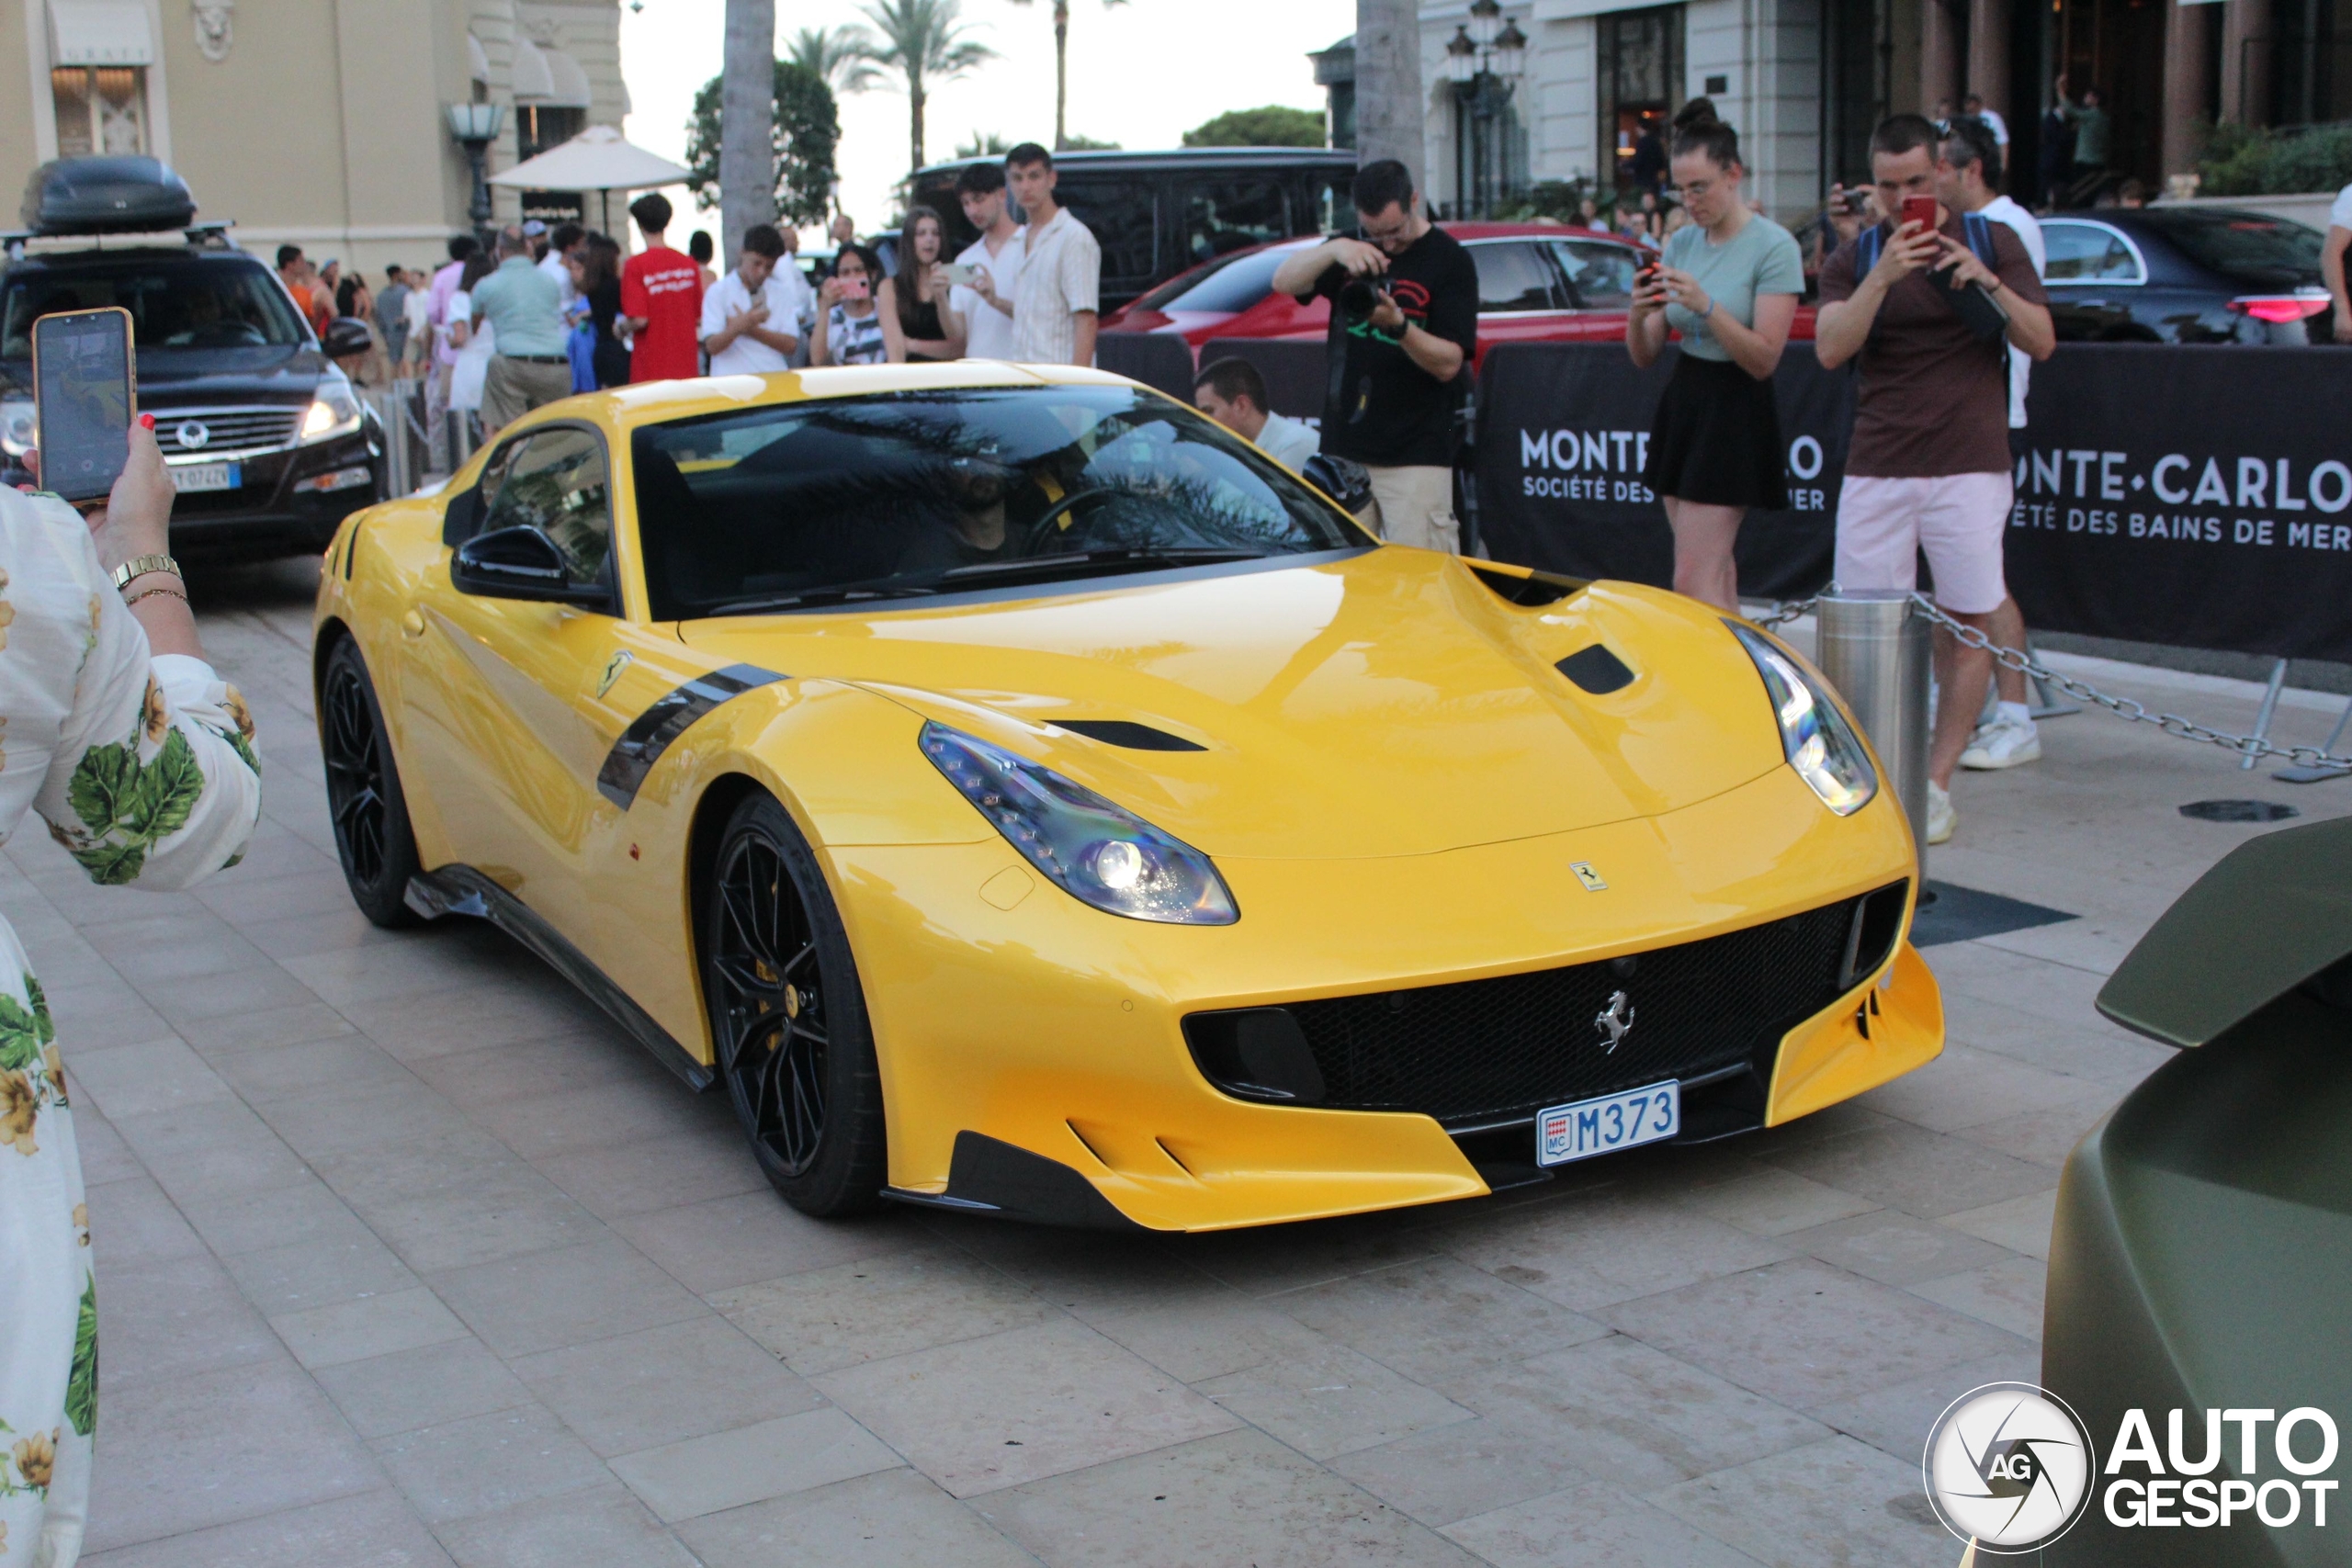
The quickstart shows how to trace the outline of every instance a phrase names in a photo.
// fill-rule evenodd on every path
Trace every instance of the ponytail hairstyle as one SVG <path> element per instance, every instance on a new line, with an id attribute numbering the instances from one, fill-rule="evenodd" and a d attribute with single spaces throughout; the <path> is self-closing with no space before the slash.
<path id="1" fill-rule="evenodd" d="M 1727 170 L 1736 167 L 1744 168 L 1736 130 L 1719 119 L 1711 99 L 1702 96 L 1690 100 L 1674 116 L 1670 156 L 1678 156 L 1702 152 L 1716 167 Z"/>

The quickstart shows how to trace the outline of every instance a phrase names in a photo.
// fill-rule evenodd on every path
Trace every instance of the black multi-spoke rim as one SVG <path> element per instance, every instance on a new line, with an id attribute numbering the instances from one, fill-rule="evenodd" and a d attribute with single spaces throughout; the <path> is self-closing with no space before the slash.
<path id="1" fill-rule="evenodd" d="M 380 877 L 385 863 L 386 808 L 383 766 L 369 700 L 359 674 L 347 664 L 339 662 L 330 672 L 327 694 L 324 758 L 334 827 L 345 869 L 357 883 L 372 886 Z"/>
<path id="2" fill-rule="evenodd" d="M 756 831 L 734 840 L 719 871 L 712 964 L 722 1061 L 752 1139 L 790 1178 L 805 1173 L 816 1158 L 824 1122 L 828 1044 L 823 977 L 811 920 L 775 842 Z"/>

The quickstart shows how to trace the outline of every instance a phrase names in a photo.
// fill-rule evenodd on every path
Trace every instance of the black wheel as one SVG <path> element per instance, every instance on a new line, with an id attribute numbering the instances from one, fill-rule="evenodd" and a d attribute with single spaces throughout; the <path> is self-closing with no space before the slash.
<path id="1" fill-rule="evenodd" d="M 376 694 L 356 642 L 346 637 L 331 651 L 320 688 L 321 735 L 328 797 L 340 863 L 356 904 L 372 923 L 389 930 L 415 925 L 420 919 L 403 901 L 409 879 L 421 870 L 403 795 Z"/>
<path id="2" fill-rule="evenodd" d="M 723 833 L 703 912 L 702 969 L 718 1066 L 754 1154 L 772 1184 L 796 1209 L 819 1217 L 842 1216 L 877 1208 L 887 1175 L 882 1097 L 872 1036 L 847 937 L 814 855 L 785 810 L 762 794 L 738 807 Z"/>

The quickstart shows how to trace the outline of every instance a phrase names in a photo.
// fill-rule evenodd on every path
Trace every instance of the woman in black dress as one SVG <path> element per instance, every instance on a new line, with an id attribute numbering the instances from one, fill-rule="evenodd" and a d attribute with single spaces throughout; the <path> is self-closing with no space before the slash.
<path id="1" fill-rule="evenodd" d="M 949 304 L 950 286 L 943 260 L 944 226 L 934 209 L 919 205 L 910 208 L 902 231 L 898 272 L 881 283 L 877 302 L 889 362 L 953 360 L 962 357 L 967 335 L 960 319 Z"/>
<path id="2" fill-rule="evenodd" d="M 616 242 L 603 233 L 591 233 L 586 239 L 584 254 L 578 265 L 576 287 L 589 307 L 589 318 L 594 332 L 593 360 L 599 389 L 628 384 L 630 373 L 630 355 L 628 344 L 616 334 L 616 321 L 620 313 L 620 252 Z"/>

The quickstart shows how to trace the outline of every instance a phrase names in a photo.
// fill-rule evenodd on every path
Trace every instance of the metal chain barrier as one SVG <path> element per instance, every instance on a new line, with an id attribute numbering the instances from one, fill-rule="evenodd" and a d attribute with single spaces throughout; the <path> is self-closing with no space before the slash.
<path id="1" fill-rule="evenodd" d="M 2093 705 L 2126 720 L 2154 724 L 2165 734 L 2184 739 L 2210 743 L 2245 758 L 2279 757 L 2301 767 L 2352 769 L 2352 757 L 2339 756 L 2314 746 L 2279 747 L 2258 736 L 2242 736 L 2217 730 L 2175 714 L 2150 712 L 2136 700 L 2109 695 L 2080 681 L 2060 674 L 2021 651 L 1995 645 L 1985 634 L 1946 615 L 1923 595 L 1914 593 L 1912 602 L 1924 616 L 1966 646 L 1988 652 L 1999 665 L 2059 689 L 2076 701 Z M 1783 625 L 1815 610 L 1817 597 L 1780 604 L 1753 623 L 1765 628 Z"/>

